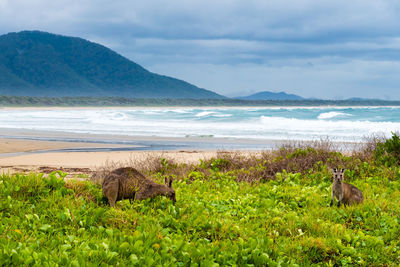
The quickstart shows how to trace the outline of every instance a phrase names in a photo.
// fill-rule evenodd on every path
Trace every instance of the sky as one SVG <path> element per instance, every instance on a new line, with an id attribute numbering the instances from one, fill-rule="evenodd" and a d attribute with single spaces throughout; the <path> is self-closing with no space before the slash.
<path id="1" fill-rule="evenodd" d="M 400 0 L 241 0 L 132 0 L 0 0 L 0 34 L 25 30 L 38 30 L 70 36 L 81 37 L 106 46 L 153 72 L 178 78 L 229 97 L 242 96 L 262 91 L 287 92 L 309 98 L 338 99 L 356 97 L 400 100 Z"/>

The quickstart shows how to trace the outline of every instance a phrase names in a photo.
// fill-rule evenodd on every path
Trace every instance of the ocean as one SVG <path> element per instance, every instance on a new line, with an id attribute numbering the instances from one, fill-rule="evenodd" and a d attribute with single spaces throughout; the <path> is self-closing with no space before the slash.
<path id="1" fill-rule="evenodd" d="M 159 137 L 197 137 L 266 140 L 311 140 L 328 138 L 333 141 L 344 142 L 359 142 L 374 134 L 390 136 L 392 132 L 400 130 L 400 107 L 265 107 L 189 108 L 182 108 L 83 108 L 53 109 L 47 108 L 0 109 L 0 128 L 7 129 L 18 129 L 75 133 Z"/>

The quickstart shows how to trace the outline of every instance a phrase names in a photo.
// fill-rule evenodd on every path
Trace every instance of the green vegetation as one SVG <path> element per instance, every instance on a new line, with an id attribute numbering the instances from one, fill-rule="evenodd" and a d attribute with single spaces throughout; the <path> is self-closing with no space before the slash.
<path id="1" fill-rule="evenodd" d="M 391 165 L 400 164 L 400 136 L 396 133 L 392 133 L 392 137 L 393 138 L 382 141 L 378 141 L 377 144 L 377 149 L 375 149 L 375 157 L 383 164 L 391 166 Z"/>
<path id="2" fill-rule="evenodd" d="M 164 159 L 147 160 L 134 166 L 160 182 L 165 175 L 173 175 L 176 179 L 174 186 L 177 193 L 177 201 L 174 206 L 169 199 L 161 197 L 140 202 L 121 201 L 115 209 L 103 203 L 100 186 L 94 181 L 64 181 L 65 172 L 53 172 L 47 178 L 42 174 L 27 174 L 1 175 L 0 180 L 0 265 L 49 265 L 96 266 L 100 265 L 161 266 L 297 266 L 321 265 L 326 266 L 396 266 L 400 260 L 400 167 L 391 151 L 392 145 L 379 145 L 399 141 L 396 133 L 392 138 L 382 142 L 376 142 L 350 155 L 344 155 L 319 142 L 309 147 L 293 146 L 249 158 L 241 154 L 221 153 L 215 158 L 192 165 L 175 163 Z M 345 180 L 357 186 L 364 193 L 365 201 L 362 205 L 337 208 L 329 207 L 331 184 L 329 167 L 346 168 Z"/>
<path id="3" fill-rule="evenodd" d="M 223 99 L 183 99 L 161 98 L 157 99 L 151 98 L 134 98 L 112 97 L 41 97 L 19 96 L 0 96 L 0 107 L 58 107 L 70 107 L 87 106 L 91 107 L 114 106 L 136 107 L 153 106 L 159 106 L 163 107 L 174 106 L 246 106 L 331 106 L 400 106 L 400 101 L 359 100 L 361 101 L 340 100 L 255 100 Z"/>

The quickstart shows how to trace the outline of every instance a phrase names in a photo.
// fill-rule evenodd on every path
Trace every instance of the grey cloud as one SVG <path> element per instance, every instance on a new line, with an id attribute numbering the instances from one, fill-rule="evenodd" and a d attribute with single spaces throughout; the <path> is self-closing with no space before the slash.
<path id="1" fill-rule="evenodd" d="M 305 97 L 331 98 L 336 99 L 351 97 L 358 97 L 381 98 L 387 95 L 394 99 L 400 99 L 400 93 L 399 89 L 400 79 L 399 75 L 400 69 L 400 63 L 355 60 L 351 61 L 344 61 L 328 58 L 324 58 L 314 62 L 312 67 L 307 66 L 308 62 L 304 60 L 295 61 L 291 65 L 287 62 L 282 66 L 275 65 L 271 66 L 252 64 L 228 65 L 202 64 L 160 64 L 152 66 L 155 71 L 169 75 L 184 76 L 190 81 L 203 87 L 212 89 L 229 96 L 239 96 L 260 91 L 284 91 L 301 95 Z"/>
<path id="2" fill-rule="evenodd" d="M 199 1 L 186 1 L 182 0 L 168 1 L 163 0 L 143 1 L 108 1 L 103 0 L 91 1 L 48 1 L 24 1 L 18 0 L 10 1 L 4 1 L 1 12 L 4 23 L 13 16 L 13 20 L 8 20 L 10 25 L 20 25 L 27 23 L 38 26 L 71 28 L 77 31 L 81 29 L 100 34 L 104 31 L 110 35 L 121 32 L 129 32 L 136 37 L 154 37 L 166 39 L 208 39 L 221 38 L 225 39 L 282 40 L 298 41 L 322 39 L 337 40 L 343 38 L 355 38 L 377 36 L 392 36 L 399 33 L 400 23 L 398 17 L 400 6 L 399 1 L 380 1 L 370 0 L 346 1 L 342 0 L 334 1 L 295 0 L 287 1 L 234 1 L 230 0 L 214 1 L 209 0 Z"/>
<path id="3" fill-rule="evenodd" d="M 275 60 L 280 59 L 289 59 L 304 58 L 313 59 L 326 56 L 335 57 L 341 57 L 349 60 L 358 58 L 366 60 L 390 60 L 395 61 L 400 60 L 400 52 L 399 39 L 395 38 L 382 40 L 376 40 L 372 42 L 349 42 L 330 44 L 298 43 L 282 42 L 269 42 L 246 40 L 215 39 L 211 40 L 170 40 L 151 38 L 128 38 L 124 43 L 129 44 L 129 47 L 125 47 L 122 42 L 117 49 L 133 58 L 143 55 L 147 56 L 147 64 L 153 64 L 158 62 L 160 57 L 176 62 L 208 63 L 221 64 L 227 63 L 232 64 L 250 63 L 269 64 Z"/>

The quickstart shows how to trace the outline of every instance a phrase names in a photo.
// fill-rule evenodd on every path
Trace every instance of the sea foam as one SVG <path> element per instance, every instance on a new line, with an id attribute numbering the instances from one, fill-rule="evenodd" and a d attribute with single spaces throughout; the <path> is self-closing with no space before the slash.
<path id="1" fill-rule="evenodd" d="M 337 117 L 344 117 L 351 116 L 351 114 L 349 114 L 342 112 L 331 111 L 329 112 L 321 113 L 318 117 L 318 119 L 331 119 Z"/>
<path id="2" fill-rule="evenodd" d="M 275 108 L 180 108 L 174 109 L 168 108 L 142 109 L 138 108 L 102 109 L 66 109 L 60 110 L 42 109 L 0 110 L 0 128 L 61 131 L 66 132 L 138 136 L 180 137 L 193 136 L 209 136 L 227 138 L 270 139 L 279 140 L 309 140 L 324 137 L 342 141 L 360 141 L 364 137 L 378 132 L 388 135 L 400 129 L 400 108 L 390 108 L 328 108 L 320 107 L 310 108 L 296 107 L 287 108 L 283 107 Z"/>

